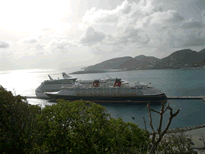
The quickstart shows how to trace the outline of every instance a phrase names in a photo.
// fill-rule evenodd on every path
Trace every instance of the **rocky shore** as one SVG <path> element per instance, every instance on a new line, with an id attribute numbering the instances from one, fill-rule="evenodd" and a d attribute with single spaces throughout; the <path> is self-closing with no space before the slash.
<path id="1" fill-rule="evenodd" d="M 184 132 L 197 129 L 202 128 L 204 128 L 205 126 L 205 124 L 201 124 L 203 125 L 198 125 L 190 127 L 177 128 L 171 129 L 167 129 L 169 130 L 165 133 L 173 133 Z M 152 132 L 149 134 L 152 135 Z"/>

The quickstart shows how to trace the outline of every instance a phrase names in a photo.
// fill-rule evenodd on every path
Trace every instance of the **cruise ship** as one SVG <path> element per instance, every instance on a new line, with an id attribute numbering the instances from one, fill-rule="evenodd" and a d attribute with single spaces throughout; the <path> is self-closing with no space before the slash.
<path id="1" fill-rule="evenodd" d="M 59 79 L 55 80 L 49 75 L 48 76 L 50 80 L 46 80 L 42 82 L 40 86 L 39 85 L 35 91 L 37 97 L 40 98 L 49 98 L 46 94 L 45 96 L 45 92 L 56 92 L 60 90 L 63 85 L 71 86 L 76 83 L 77 78 L 73 78 L 69 76 L 65 73 L 63 71 L 62 76 L 63 74 L 63 79 Z"/>
<path id="2" fill-rule="evenodd" d="M 78 87 L 79 83 L 85 85 L 91 85 L 93 82 L 93 80 L 77 80 L 77 78 L 73 78 L 65 73 L 65 72 L 62 73 L 63 79 L 59 79 L 55 80 L 49 75 L 48 76 L 50 80 L 46 80 L 43 82 L 42 82 L 40 86 L 39 85 L 35 91 L 37 97 L 40 98 L 49 98 L 46 94 L 45 96 L 45 92 L 56 92 L 60 90 L 62 86 L 71 87 L 69 86 L 77 85 Z M 100 82 L 104 84 L 106 83 L 110 83 L 110 84 L 114 83 L 112 78 L 108 78 L 104 80 L 100 80 Z M 124 80 L 123 79 L 123 83 L 128 84 L 129 84 L 129 82 Z"/>
<path id="3" fill-rule="evenodd" d="M 136 103 L 145 102 L 157 102 L 166 101 L 167 99 L 166 95 L 160 90 L 156 89 L 153 87 L 149 85 L 143 84 L 137 83 L 139 84 L 122 84 L 121 79 L 116 78 L 113 86 L 109 85 L 99 85 L 101 84 L 99 80 L 94 80 L 92 85 L 74 85 L 71 87 L 65 87 L 67 86 L 62 87 L 60 91 L 56 92 L 45 92 L 46 95 L 52 99 L 64 99 L 72 101 L 77 100 L 86 100 L 94 102 L 111 102 L 115 103 L 128 102 Z"/>

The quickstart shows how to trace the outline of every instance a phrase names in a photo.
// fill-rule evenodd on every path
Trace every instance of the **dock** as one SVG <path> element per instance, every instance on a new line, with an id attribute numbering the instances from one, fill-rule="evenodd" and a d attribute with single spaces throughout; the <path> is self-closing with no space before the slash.
<path id="1" fill-rule="evenodd" d="M 205 96 L 167 96 L 167 99 L 200 99 L 205 100 Z"/>

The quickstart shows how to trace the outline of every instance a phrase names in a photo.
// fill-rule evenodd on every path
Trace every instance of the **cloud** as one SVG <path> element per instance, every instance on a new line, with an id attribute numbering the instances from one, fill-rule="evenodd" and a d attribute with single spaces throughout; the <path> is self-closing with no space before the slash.
<path id="1" fill-rule="evenodd" d="M 49 31 L 51 29 L 49 28 L 43 28 L 42 31 Z"/>
<path id="2" fill-rule="evenodd" d="M 105 34 L 101 32 L 96 31 L 93 27 L 88 27 L 90 28 L 87 28 L 85 33 L 80 39 L 80 43 L 86 46 L 87 45 L 89 46 L 95 44 L 99 42 L 102 42 L 105 37 Z"/>
<path id="3" fill-rule="evenodd" d="M 174 27 L 184 20 L 184 18 L 183 17 L 179 15 L 179 13 L 173 10 L 166 10 L 168 11 L 158 12 L 153 12 L 153 13 L 140 18 L 135 21 L 135 19 L 131 16 L 129 20 L 129 18 L 125 18 L 124 24 L 121 24 L 119 30 L 119 34 L 115 36 L 117 38 L 116 39 L 115 43 L 122 44 L 131 44 L 133 43 L 137 45 L 144 45 L 148 44 L 151 40 L 156 39 L 155 37 L 161 38 L 159 31 L 172 27 Z"/>
<path id="4" fill-rule="evenodd" d="M 158 35 L 159 38 L 161 34 L 157 34 L 162 30 L 171 29 L 179 25 L 185 19 L 175 10 L 162 10 L 163 4 L 158 0 L 142 0 L 137 3 L 133 2 L 129 2 L 125 0 L 121 5 L 112 10 L 96 10 L 96 8 L 92 8 L 91 10 L 87 11 L 83 18 L 83 22 L 86 23 L 97 24 L 95 25 L 101 24 L 101 25 L 113 23 L 118 26 L 118 34 L 107 36 L 106 34 L 104 38 L 102 34 L 100 40 L 103 40 L 103 44 L 114 44 L 112 45 L 121 44 L 135 44 L 139 46 L 148 44 L 155 39 Z M 88 37 L 91 39 L 81 39 L 81 43 L 84 44 L 98 39 L 92 37 Z M 93 29 L 89 31 L 94 31 Z"/>
<path id="5" fill-rule="evenodd" d="M 56 48 L 59 49 L 66 49 L 68 46 L 69 45 L 67 41 L 65 40 L 59 40 L 61 41 L 54 39 L 49 42 L 50 47 Z"/>
<path id="6" fill-rule="evenodd" d="M 33 44 L 36 43 L 42 38 L 43 34 L 39 34 L 39 35 L 30 36 L 30 37 L 20 40 L 20 42 Z"/>
<path id="7" fill-rule="evenodd" d="M 161 12 L 156 12 L 149 16 L 152 18 L 152 19 L 150 23 L 151 24 L 158 24 L 156 25 L 163 24 L 170 24 L 182 21 L 184 20 L 184 16 L 183 18 L 177 11 L 173 10 L 169 10 Z"/>
<path id="8" fill-rule="evenodd" d="M 187 29 L 187 30 L 185 29 L 184 31 L 180 33 L 181 32 L 171 32 L 166 36 L 169 38 L 165 39 L 170 43 L 170 47 L 175 48 L 181 48 L 195 46 L 201 46 L 205 45 L 205 32 L 202 30 L 191 30 Z M 181 30 L 180 28 L 179 30 Z"/>
<path id="9" fill-rule="evenodd" d="M 180 40 L 177 42 L 176 47 L 184 47 L 199 46 L 204 46 L 205 44 L 205 37 L 202 37 L 194 35 L 191 35 L 185 39 L 181 40 Z"/>
<path id="10" fill-rule="evenodd" d="M 197 28 L 205 28 L 205 24 L 204 24 L 200 21 L 195 20 L 195 19 L 192 18 L 184 22 L 181 26 L 181 27 L 186 29 Z"/>
<path id="11" fill-rule="evenodd" d="M 24 39 L 24 43 L 36 43 L 37 41 L 37 39 L 35 38 L 26 38 L 28 39 Z"/>
<path id="12" fill-rule="evenodd" d="M 126 0 L 121 4 L 122 5 L 116 7 L 116 9 L 110 10 L 104 10 L 102 9 L 96 10 L 96 8 L 94 7 L 87 11 L 86 12 L 82 19 L 83 23 L 95 23 L 99 24 L 100 23 L 114 23 L 118 22 L 118 19 L 121 15 L 130 13 L 131 9 L 131 3 Z"/>
<path id="13" fill-rule="evenodd" d="M 203 10 L 202 11 L 201 15 L 205 20 L 205 9 Z"/>
<path id="14" fill-rule="evenodd" d="M 9 48 L 10 47 L 9 43 L 8 43 L 4 41 L 1 41 L 0 39 L 0 48 Z"/>
<path id="15" fill-rule="evenodd" d="M 39 44 L 36 45 L 36 50 L 43 50 L 44 46 L 45 45 Z"/>
<path id="16" fill-rule="evenodd" d="M 75 47 L 80 46 L 79 43 L 79 41 L 75 40 L 69 41 L 65 39 L 58 40 L 56 39 L 52 39 L 48 44 L 47 46 L 49 46 L 47 47 L 53 51 L 57 50 L 58 51 L 68 51 L 69 49 L 69 47 Z"/>

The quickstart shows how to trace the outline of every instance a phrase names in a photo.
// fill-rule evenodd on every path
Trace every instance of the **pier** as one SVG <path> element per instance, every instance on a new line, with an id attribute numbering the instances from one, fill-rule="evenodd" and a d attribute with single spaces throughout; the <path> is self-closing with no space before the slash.
<path id="1" fill-rule="evenodd" d="M 167 96 L 167 99 L 200 99 L 205 100 L 205 96 Z"/>

